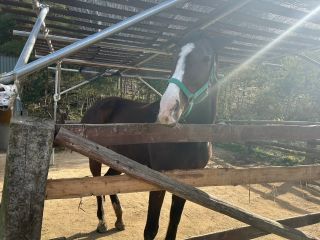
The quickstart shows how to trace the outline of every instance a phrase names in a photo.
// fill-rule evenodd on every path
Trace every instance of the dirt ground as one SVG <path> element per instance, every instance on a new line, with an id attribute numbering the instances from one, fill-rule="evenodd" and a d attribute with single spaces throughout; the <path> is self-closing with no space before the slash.
<path id="1" fill-rule="evenodd" d="M 123 194 L 119 196 L 121 202 L 124 209 L 124 219 L 126 226 L 126 231 L 117 232 L 114 228 L 114 224 L 115 218 L 112 207 L 108 198 L 104 204 L 109 231 L 105 234 L 96 234 L 95 229 L 97 224 L 96 211 L 96 202 L 95 197 L 88 197 L 81 199 L 59 200 L 51 200 L 45 202 L 44 218 L 42 232 L 42 239 L 61 239 L 76 240 L 107 239 L 123 240 L 128 239 L 143 239 L 143 231 L 146 218 L 146 213 L 148 198 L 148 193 L 133 193 L 129 194 Z M 258 214 L 274 219 L 278 219 L 296 216 L 309 213 L 320 212 L 320 184 L 310 187 L 306 187 L 299 184 L 281 183 L 276 184 L 250 185 L 250 200 L 249 197 L 249 186 L 208 187 L 203 189 L 208 193 L 233 204 Z M 179 228 L 178 232 L 177 239 L 185 239 L 189 237 L 243 226 L 243 224 L 237 221 L 225 216 L 196 205 L 190 202 L 187 202 Z M 49 178 L 66 178 L 90 176 L 87 160 L 88 159 L 75 153 L 65 152 L 61 152 L 56 155 L 56 165 L 50 168 Z M 167 228 L 171 196 L 167 192 L 161 215 L 160 229 L 156 239 L 164 239 L 166 228 Z M 302 230 L 314 236 L 320 237 L 320 224 L 317 224 L 302 228 Z M 0 158 L 0 191 L 2 189 L 5 155 L 1 153 Z M 258 239 L 283 239 L 273 235 L 269 235 Z"/>

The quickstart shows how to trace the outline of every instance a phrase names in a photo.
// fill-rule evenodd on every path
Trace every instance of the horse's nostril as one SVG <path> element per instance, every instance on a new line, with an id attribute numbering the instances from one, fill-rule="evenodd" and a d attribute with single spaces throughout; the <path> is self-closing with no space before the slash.
<path id="1" fill-rule="evenodd" d="M 2 87 L 0 87 L 0 92 L 4 92 L 6 90 Z"/>

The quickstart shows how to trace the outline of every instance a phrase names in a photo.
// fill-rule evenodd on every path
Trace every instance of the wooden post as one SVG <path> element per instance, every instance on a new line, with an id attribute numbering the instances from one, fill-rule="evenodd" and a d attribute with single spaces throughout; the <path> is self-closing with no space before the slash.
<path id="1" fill-rule="evenodd" d="M 42 220 L 46 186 L 47 177 L 54 133 L 54 125 L 39 119 L 23 118 L 25 119 L 13 119 L 10 128 L 9 146 L 7 154 L 3 192 L 0 213 L 0 239 L 13 240 L 20 239 L 35 240 L 40 239 L 41 233 Z"/>
<path id="2" fill-rule="evenodd" d="M 61 128 L 56 137 L 55 142 L 71 149 L 84 155 L 92 158 L 115 169 L 151 183 L 165 189 L 170 192 L 188 200 L 236 219 L 242 222 L 246 223 L 266 232 L 272 233 L 290 239 L 294 240 L 317 239 L 306 234 L 298 230 L 290 228 L 277 222 L 237 207 L 222 201 L 198 189 L 172 179 L 163 174 L 131 160 L 106 148 L 73 133 L 65 129 Z"/>

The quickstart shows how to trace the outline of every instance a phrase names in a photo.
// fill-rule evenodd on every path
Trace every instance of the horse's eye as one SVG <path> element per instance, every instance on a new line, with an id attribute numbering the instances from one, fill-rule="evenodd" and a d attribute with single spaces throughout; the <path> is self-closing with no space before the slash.
<path id="1" fill-rule="evenodd" d="M 0 92 L 4 92 L 6 90 L 2 87 L 0 87 Z"/>

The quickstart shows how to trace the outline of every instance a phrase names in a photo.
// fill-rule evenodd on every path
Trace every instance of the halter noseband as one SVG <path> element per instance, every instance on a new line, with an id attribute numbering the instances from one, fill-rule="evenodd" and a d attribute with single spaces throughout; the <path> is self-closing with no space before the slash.
<path id="1" fill-rule="evenodd" d="M 180 118 L 183 121 L 188 117 L 192 110 L 194 105 L 197 104 L 201 103 L 209 94 L 209 90 L 211 86 L 217 81 L 216 74 L 215 68 L 216 70 L 215 62 L 215 58 L 214 58 L 210 73 L 209 80 L 199 89 L 196 92 L 192 93 L 185 84 L 181 81 L 175 78 L 172 78 L 167 81 L 176 85 L 177 85 L 187 98 L 188 102 L 188 107 L 185 109 Z"/>

